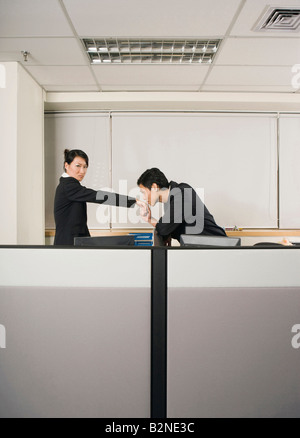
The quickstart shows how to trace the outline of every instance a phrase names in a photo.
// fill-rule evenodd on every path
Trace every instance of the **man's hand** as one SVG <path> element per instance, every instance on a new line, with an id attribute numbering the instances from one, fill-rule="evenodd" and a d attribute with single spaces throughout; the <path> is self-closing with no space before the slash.
<path id="1" fill-rule="evenodd" d="M 157 220 L 152 217 L 150 208 L 148 204 L 138 199 L 136 199 L 136 202 L 137 204 L 140 208 L 140 215 L 142 219 L 146 222 L 147 222 L 154 227 L 156 226 L 157 222 Z"/>
<path id="2" fill-rule="evenodd" d="M 140 215 L 144 221 L 148 222 L 151 217 L 151 212 L 149 207 L 148 204 L 138 199 L 136 199 L 136 203 L 140 208 Z"/>
<path id="3" fill-rule="evenodd" d="M 169 246 L 167 247 L 171 246 L 171 243 L 172 239 L 170 235 L 168 238 L 164 240 L 164 246 Z"/>

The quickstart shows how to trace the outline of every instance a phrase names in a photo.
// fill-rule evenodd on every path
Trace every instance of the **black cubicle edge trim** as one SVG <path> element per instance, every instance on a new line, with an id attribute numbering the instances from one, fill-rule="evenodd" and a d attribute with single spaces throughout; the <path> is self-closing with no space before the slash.
<path id="1" fill-rule="evenodd" d="M 122 250 L 145 250 L 156 251 L 157 249 L 166 251 L 170 251 L 201 250 L 231 250 L 250 250 L 278 249 L 291 250 L 300 248 L 300 242 L 296 242 L 294 246 L 284 246 L 286 245 L 270 246 L 266 245 L 262 246 L 198 246 L 185 247 L 181 246 L 166 247 L 144 246 L 125 245 L 113 246 L 88 246 L 56 245 L 58 246 L 50 245 L 5 245 L 7 244 L 0 245 L 0 249 L 36 249 L 55 250 L 59 249 L 62 250 L 66 249 L 79 250 L 84 250 L 88 249 L 99 250 L 115 249 Z"/>
<path id="2" fill-rule="evenodd" d="M 167 251 L 163 248 L 157 248 L 151 252 L 151 407 L 150 414 L 151 418 L 167 418 Z"/>

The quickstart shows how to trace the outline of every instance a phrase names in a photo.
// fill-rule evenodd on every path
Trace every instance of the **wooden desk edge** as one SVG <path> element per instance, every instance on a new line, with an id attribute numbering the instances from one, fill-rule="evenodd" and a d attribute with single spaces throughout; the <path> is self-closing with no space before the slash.
<path id="1" fill-rule="evenodd" d="M 265 237 L 272 236 L 291 237 L 300 236 L 300 229 L 243 229 L 238 231 L 230 230 L 226 230 L 227 237 Z M 90 230 L 91 236 L 96 236 L 119 235 L 124 235 L 129 233 L 144 232 L 153 232 L 153 228 L 141 228 L 139 229 L 95 229 Z M 55 229 L 45 229 L 45 237 L 54 237 L 55 233 Z"/>
<path id="2" fill-rule="evenodd" d="M 146 228 L 144 229 L 96 229 L 91 229 L 89 230 L 92 237 L 100 236 L 119 235 L 126 235 L 130 233 L 153 232 L 153 228 Z M 45 237 L 54 237 L 55 235 L 55 230 L 53 229 L 46 229 L 45 232 Z"/>
<path id="3" fill-rule="evenodd" d="M 226 230 L 226 233 L 228 237 L 272 237 L 291 237 L 300 236 L 300 230 L 294 229 L 244 229 L 242 230 L 235 231 L 231 230 Z"/>

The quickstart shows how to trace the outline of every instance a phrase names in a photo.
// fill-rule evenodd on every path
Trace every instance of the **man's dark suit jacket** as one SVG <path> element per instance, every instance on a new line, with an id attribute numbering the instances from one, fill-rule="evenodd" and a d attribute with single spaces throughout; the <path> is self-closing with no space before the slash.
<path id="1" fill-rule="evenodd" d="M 170 191 L 168 199 L 164 207 L 164 215 L 161 217 L 156 226 L 156 230 L 159 236 L 161 236 L 164 241 L 170 237 L 176 239 L 180 242 L 180 237 L 182 234 L 207 235 L 213 235 L 226 236 L 224 229 L 216 224 L 215 220 L 194 189 L 186 183 L 177 183 L 171 180 L 170 185 Z"/>
<path id="2" fill-rule="evenodd" d="M 96 203 L 117 206 L 130 207 L 135 204 L 136 200 L 126 196 L 108 192 L 100 191 L 96 191 L 82 186 L 78 180 L 72 177 L 61 177 L 60 182 L 56 190 L 54 205 L 54 214 L 56 226 L 56 232 L 54 241 L 54 245 L 74 245 L 74 237 L 81 237 L 90 236 L 87 224 L 87 213 L 86 202 Z"/>

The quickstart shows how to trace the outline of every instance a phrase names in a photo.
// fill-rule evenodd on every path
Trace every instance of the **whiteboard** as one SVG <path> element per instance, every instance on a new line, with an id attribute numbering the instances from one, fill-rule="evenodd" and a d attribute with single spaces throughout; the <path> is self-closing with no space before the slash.
<path id="1" fill-rule="evenodd" d="M 300 228 L 300 142 L 300 115 L 281 115 L 279 121 L 279 176 L 280 188 L 279 192 L 280 220 L 280 228 Z"/>
<path id="2" fill-rule="evenodd" d="M 184 182 L 203 191 L 205 204 L 219 225 L 223 227 L 260 228 L 277 228 L 277 128 L 276 115 L 268 114 L 185 113 L 120 113 L 112 114 L 112 189 L 125 194 L 125 186 L 127 192 L 135 193 L 137 179 L 147 168 L 156 167 L 163 171 L 169 181 Z M 124 217 L 121 225 L 114 221 L 113 227 L 138 227 L 130 220 L 124 225 Z"/>
<path id="3" fill-rule="evenodd" d="M 70 114 L 45 114 L 45 121 L 45 224 L 46 228 L 51 229 L 55 228 L 54 216 L 53 212 L 55 191 L 60 177 L 63 173 L 64 156 L 63 152 L 65 148 L 72 149 L 80 149 L 87 153 L 89 160 L 89 167 L 86 175 L 81 185 L 97 190 L 111 187 L 110 167 L 111 151 L 110 128 L 110 119 L 108 113 L 88 114 L 90 113 L 80 113 Z M 87 203 L 88 225 L 89 229 L 109 228 L 110 215 L 109 208 L 110 207 Z"/>

